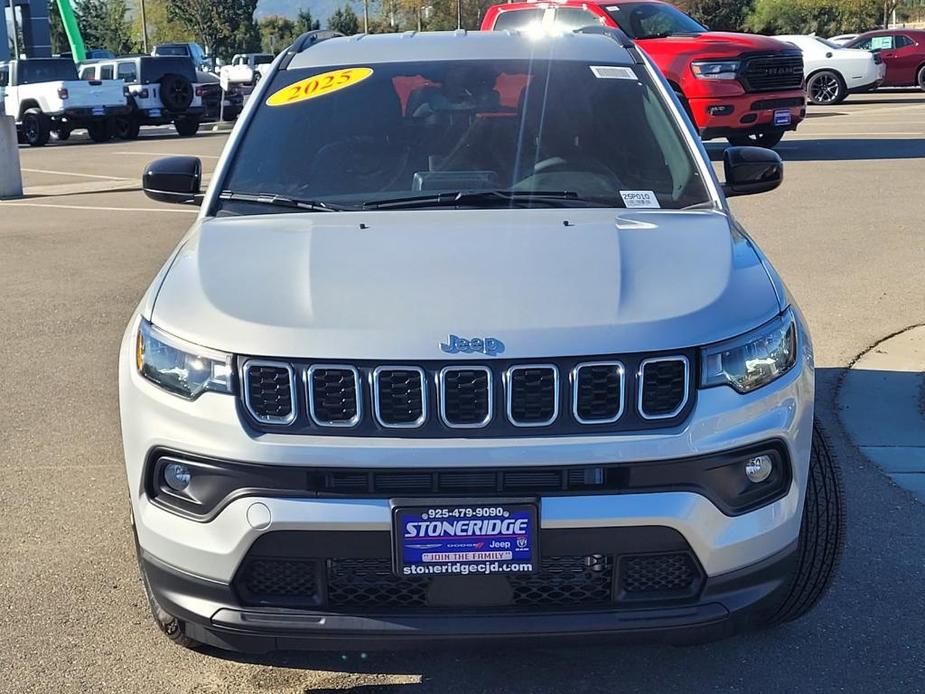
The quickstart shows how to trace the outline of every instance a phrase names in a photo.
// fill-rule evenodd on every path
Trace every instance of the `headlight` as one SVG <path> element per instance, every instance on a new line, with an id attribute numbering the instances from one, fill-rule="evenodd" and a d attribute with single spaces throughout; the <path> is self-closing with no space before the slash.
<path id="1" fill-rule="evenodd" d="M 727 80 L 736 79 L 740 64 L 738 61 L 699 61 L 691 64 L 691 69 L 695 77 L 702 79 Z"/>
<path id="2" fill-rule="evenodd" d="M 195 345 L 166 334 L 156 328 L 143 318 L 136 337 L 136 367 L 141 375 L 169 392 L 191 400 L 196 398 L 205 391 L 232 393 L 232 375 L 231 356 L 226 354 Z"/>
<path id="3" fill-rule="evenodd" d="M 797 356 L 797 326 L 793 311 L 789 309 L 780 316 L 756 330 L 734 339 L 704 348 L 702 352 L 701 387 L 729 385 L 741 393 L 749 392 L 773 381 L 785 373 L 795 364 Z"/>

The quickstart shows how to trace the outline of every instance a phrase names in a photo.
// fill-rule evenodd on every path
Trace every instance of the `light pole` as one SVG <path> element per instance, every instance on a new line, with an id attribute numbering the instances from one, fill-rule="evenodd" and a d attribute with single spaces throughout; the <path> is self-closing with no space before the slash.
<path id="1" fill-rule="evenodd" d="M 143 53 L 148 54 L 148 37 L 146 21 L 146 15 L 145 0 L 140 0 L 140 10 L 141 18 Z"/>
<path id="2" fill-rule="evenodd" d="M 457 29 L 462 29 L 462 0 L 457 0 Z"/>
<path id="3" fill-rule="evenodd" d="M 364 0 L 364 33 L 369 34 L 369 0 Z"/>
<path id="4" fill-rule="evenodd" d="M 18 60 L 20 57 L 20 50 L 18 32 L 18 26 L 16 16 L 16 6 L 15 2 L 11 2 L 10 6 L 12 22 L 12 38 L 14 53 L 13 58 Z M 3 20 L 5 23 L 5 16 Z"/>

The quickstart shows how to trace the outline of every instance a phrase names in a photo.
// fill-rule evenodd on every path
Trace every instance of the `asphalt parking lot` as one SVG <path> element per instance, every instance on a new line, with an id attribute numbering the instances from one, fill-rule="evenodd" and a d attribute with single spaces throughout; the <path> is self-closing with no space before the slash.
<path id="1" fill-rule="evenodd" d="M 785 185 L 773 193 L 733 201 L 733 209 L 771 258 L 805 311 L 815 339 L 819 420 L 844 470 L 849 507 L 847 546 L 834 588 L 806 619 L 781 628 L 708 645 L 685 647 L 593 645 L 566 649 L 551 643 L 480 651 L 382 654 L 281 655 L 259 660 L 179 649 L 160 636 L 149 617 L 133 556 L 118 420 L 116 353 L 123 329 L 141 294 L 195 214 L 195 209 L 154 203 L 140 193 L 140 173 L 148 160 L 172 154 L 196 154 L 208 174 L 217 162 L 227 135 L 208 132 L 183 140 L 166 130 L 146 132 L 140 140 L 93 145 L 81 135 L 43 149 L 20 148 L 26 198 L 0 204 L 0 388 L 5 416 L 0 417 L 0 679 L 0 692 L 293 692 L 347 690 L 362 692 L 670 692 L 925 692 L 925 506 L 864 458 L 847 436 L 835 409 L 836 390 L 849 365 L 873 344 L 911 325 L 925 323 L 925 238 L 923 232 L 925 165 L 925 92 L 895 91 L 853 96 L 840 106 L 812 110 L 809 119 L 777 148 L 786 163 Z M 707 147 L 718 162 L 722 145 Z"/>

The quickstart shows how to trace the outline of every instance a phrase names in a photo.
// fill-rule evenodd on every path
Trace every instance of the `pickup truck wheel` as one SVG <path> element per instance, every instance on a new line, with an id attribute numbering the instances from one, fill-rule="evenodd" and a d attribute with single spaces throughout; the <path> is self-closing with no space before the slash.
<path id="1" fill-rule="evenodd" d="M 174 123 L 177 133 L 182 137 L 190 137 L 195 135 L 198 131 L 200 124 L 198 119 L 194 118 L 178 118 Z"/>
<path id="2" fill-rule="evenodd" d="M 50 136 L 50 120 L 37 108 L 30 108 L 23 114 L 21 127 L 23 136 L 27 144 L 34 147 L 41 147 L 48 143 Z"/>
<path id="3" fill-rule="evenodd" d="M 773 148 L 779 143 L 784 134 L 785 130 L 772 130 L 770 131 L 755 132 L 739 135 L 730 136 L 726 139 L 734 146 L 756 146 L 768 148 Z"/>
<path id="4" fill-rule="evenodd" d="M 86 127 L 90 138 L 97 143 L 103 143 L 109 141 L 112 136 L 112 127 L 108 120 L 97 120 L 92 122 Z"/>
<path id="5" fill-rule="evenodd" d="M 847 96 L 847 88 L 840 75 L 831 70 L 821 70 L 810 75 L 806 82 L 806 91 L 811 103 L 818 105 L 835 105 L 842 102 Z"/>
<path id="6" fill-rule="evenodd" d="M 139 136 L 140 130 L 140 123 L 132 117 L 117 117 L 114 123 L 116 136 L 120 139 L 125 140 L 134 140 Z"/>
<path id="7" fill-rule="evenodd" d="M 814 427 L 806 494 L 797 552 L 798 558 L 790 582 L 779 603 L 770 610 L 763 621 L 766 626 L 773 626 L 798 619 L 810 611 L 822 597 L 830 586 L 842 552 L 845 528 L 845 512 L 844 495 L 840 468 L 830 453 L 821 432 Z"/>

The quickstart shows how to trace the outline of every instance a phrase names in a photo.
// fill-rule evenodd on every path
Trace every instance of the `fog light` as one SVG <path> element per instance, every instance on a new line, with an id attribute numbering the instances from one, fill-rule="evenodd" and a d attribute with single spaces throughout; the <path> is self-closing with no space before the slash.
<path id="1" fill-rule="evenodd" d="M 745 467 L 745 472 L 748 479 L 754 483 L 759 483 L 765 481 L 769 477 L 773 470 L 773 462 L 770 456 L 766 455 L 759 455 L 747 460 Z"/>
<path id="2" fill-rule="evenodd" d="M 186 465 L 178 463 L 170 463 L 164 467 L 164 479 L 168 486 L 176 491 L 184 491 L 189 485 L 191 478 L 190 469 Z"/>

